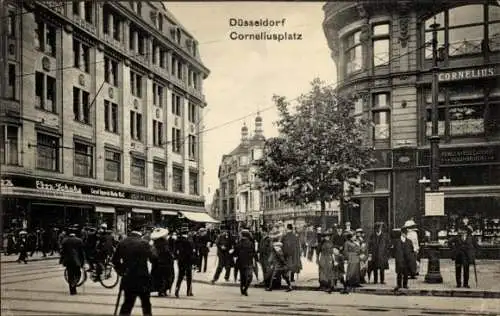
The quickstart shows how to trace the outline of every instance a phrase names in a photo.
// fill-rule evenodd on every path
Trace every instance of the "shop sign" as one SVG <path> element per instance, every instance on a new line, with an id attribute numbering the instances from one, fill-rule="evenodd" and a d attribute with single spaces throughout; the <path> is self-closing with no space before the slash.
<path id="1" fill-rule="evenodd" d="M 124 192 L 111 190 L 107 190 L 99 188 L 90 188 L 90 194 L 92 195 L 96 195 L 108 197 L 121 198 L 126 198 L 126 194 Z"/>
<path id="2" fill-rule="evenodd" d="M 54 192 L 71 193 L 75 193 L 82 194 L 82 190 L 81 188 L 76 186 L 77 185 L 70 185 L 62 183 L 48 183 L 40 180 L 36 180 L 36 189 L 41 190 Z"/>
<path id="3" fill-rule="evenodd" d="M 465 148 L 445 149 L 441 149 L 440 156 L 440 160 L 442 165 L 464 164 L 483 163 L 487 163 L 500 161 L 500 146 L 496 146 L 494 147 L 475 147 Z M 419 152 L 419 164 L 424 166 L 430 164 L 430 151 L 426 150 Z"/>
<path id="4" fill-rule="evenodd" d="M 451 81 L 463 80 L 476 79 L 485 78 L 495 76 L 498 74 L 496 67 L 484 67 L 482 68 L 477 68 L 457 70 L 455 71 L 442 72 L 438 74 L 438 79 L 440 82 Z"/>

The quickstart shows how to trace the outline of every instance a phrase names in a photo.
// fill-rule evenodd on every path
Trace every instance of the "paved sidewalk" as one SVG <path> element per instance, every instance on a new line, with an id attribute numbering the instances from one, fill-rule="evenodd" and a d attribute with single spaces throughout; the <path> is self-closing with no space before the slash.
<path id="1" fill-rule="evenodd" d="M 36 261 L 51 260 L 59 259 L 59 254 L 56 254 L 56 253 L 52 256 L 47 255 L 46 257 L 43 257 L 43 254 L 39 252 L 35 252 L 33 256 L 34 257 L 30 257 L 28 252 L 28 257 L 27 259 L 28 263 L 32 261 Z M 3 253 L 1 253 L 1 263 L 11 263 L 16 262 L 19 256 L 19 254 L 12 254 L 8 256 Z"/>
<path id="2" fill-rule="evenodd" d="M 478 281 L 476 286 L 473 267 L 471 267 L 470 283 L 471 289 L 461 288 L 456 288 L 455 279 L 455 270 L 454 263 L 448 259 L 441 259 L 441 272 L 443 279 L 443 284 L 428 284 L 424 282 L 424 277 L 427 270 L 427 260 L 422 258 L 420 276 L 415 280 L 409 280 L 409 290 L 403 290 L 398 294 L 403 294 L 417 296 L 436 296 L 461 297 L 500 298 L 500 261 L 496 260 L 478 260 L 476 264 Z M 393 290 L 396 284 L 396 277 L 394 263 L 392 258 L 389 262 L 390 269 L 385 272 L 385 280 L 386 284 L 364 284 L 363 287 L 354 289 L 354 292 L 369 294 L 388 295 L 397 295 Z M 308 290 L 313 291 L 318 290 L 319 285 L 318 278 L 318 269 L 316 264 L 303 258 L 302 259 L 303 270 L 296 279 L 295 286 L 296 290 Z M 210 283 L 213 277 L 217 265 L 216 249 L 212 248 L 209 255 L 207 273 L 201 273 L 195 272 L 193 278 L 195 282 L 206 283 Z M 238 283 L 233 280 L 233 271 L 231 271 L 230 282 L 224 281 L 224 271 L 216 284 L 217 285 L 230 286 L 238 286 Z M 259 282 L 254 279 L 253 284 L 258 284 L 262 279 L 261 275 L 263 271 L 259 270 Z"/>

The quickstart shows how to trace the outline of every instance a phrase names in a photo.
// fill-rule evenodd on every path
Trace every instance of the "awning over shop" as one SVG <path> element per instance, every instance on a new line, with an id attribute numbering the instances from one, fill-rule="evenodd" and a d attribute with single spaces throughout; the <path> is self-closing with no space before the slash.
<path id="1" fill-rule="evenodd" d="M 161 211 L 161 215 L 175 216 L 179 214 L 178 213 L 177 211 L 169 210 L 161 210 L 160 213 Z"/>
<path id="2" fill-rule="evenodd" d="M 204 212 L 194 212 L 180 211 L 181 214 L 186 218 L 190 220 L 195 222 L 206 223 L 218 223 L 220 222 L 216 220 L 211 217 L 211 216 Z"/>
<path id="3" fill-rule="evenodd" d="M 95 212 L 98 213 L 115 213 L 115 208 L 113 207 L 97 206 L 95 208 Z"/>
<path id="4" fill-rule="evenodd" d="M 133 213 L 144 214 L 152 214 L 152 210 L 150 209 L 143 209 L 133 208 L 132 211 Z"/>

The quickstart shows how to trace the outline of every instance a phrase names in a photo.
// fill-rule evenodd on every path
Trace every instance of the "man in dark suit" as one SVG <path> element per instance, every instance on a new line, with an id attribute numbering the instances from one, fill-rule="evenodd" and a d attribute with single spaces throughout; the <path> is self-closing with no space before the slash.
<path id="1" fill-rule="evenodd" d="M 215 242 L 217 249 L 217 266 L 215 274 L 213 278 L 212 283 L 213 284 L 217 281 L 224 267 L 225 271 L 224 280 L 229 281 L 230 274 L 233 257 L 230 252 L 233 246 L 233 241 L 227 230 L 228 229 L 224 229 L 222 233 L 218 236 Z"/>
<path id="2" fill-rule="evenodd" d="M 397 285 L 395 291 L 399 290 L 402 287 L 408 290 L 408 279 L 410 271 L 411 264 L 411 260 L 413 260 L 413 246 L 411 241 L 407 237 L 407 228 L 403 227 L 401 230 L 401 235 L 399 239 L 395 241 L 394 247 L 395 249 L 395 258 L 397 278 Z"/>
<path id="3" fill-rule="evenodd" d="M 377 284 L 380 276 L 380 280 L 381 284 L 385 284 L 385 270 L 389 268 L 388 264 L 389 252 L 389 241 L 388 237 L 384 234 L 383 229 L 383 223 L 376 223 L 375 233 L 371 237 L 368 245 L 369 257 L 371 257 L 371 262 L 369 262 L 370 268 L 368 274 L 368 278 L 370 278 L 370 272 L 374 272 L 374 284 Z"/>
<path id="4" fill-rule="evenodd" d="M 451 243 L 453 251 L 453 260 L 455 261 L 456 275 L 456 283 L 458 288 L 462 287 L 462 283 L 464 288 L 469 288 L 469 273 L 470 265 L 475 263 L 475 258 L 477 246 L 477 243 L 475 239 L 471 234 L 472 231 L 470 227 L 463 227 L 460 231 L 460 235 L 455 238 Z M 463 271 L 463 284 L 462 281 L 462 269 Z"/>
<path id="5" fill-rule="evenodd" d="M 254 260 L 256 256 L 255 246 L 255 242 L 251 234 L 248 230 L 242 230 L 240 234 L 240 240 L 236 243 L 233 255 L 237 258 L 236 261 L 236 269 L 238 269 L 240 273 L 240 291 L 242 295 L 248 296 L 247 292 L 250 285 L 252 281 L 253 276 L 253 272 Z"/>
<path id="6" fill-rule="evenodd" d="M 178 299 L 179 295 L 180 286 L 185 276 L 186 277 L 187 289 L 187 296 L 193 296 L 192 287 L 192 278 L 193 264 L 195 263 L 196 255 L 195 250 L 196 252 L 195 246 L 193 240 L 188 237 L 189 229 L 188 227 L 182 227 L 180 237 L 177 239 L 175 248 L 177 261 L 178 265 L 178 275 L 176 287 L 175 291 L 175 295 Z"/>
<path id="7" fill-rule="evenodd" d="M 209 236 L 206 228 L 200 228 L 198 232 L 198 235 L 196 239 L 196 247 L 198 251 L 198 272 L 201 272 L 203 267 L 203 272 L 207 272 L 207 263 L 209 251 L 209 248 L 210 236 Z"/>
<path id="8" fill-rule="evenodd" d="M 77 232 L 75 228 L 71 228 L 69 232 L 69 236 L 62 241 L 61 248 L 61 252 L 60 263 L 66 267 L 68 275 L 68 281 L 69 285 L 70 295 L 76 295 L 77 291 L 76 287 L 81 277 L 81 269 L 85 261 L 85 254 L 83 241 L 79 238 L 75 236 Z"/>
<path id="9" fill-rule="evenodd" d="M 112 261 L 118 274 L 122 276 L 121 284 L 121 288 L 124 292 L 124 301 L 120 310 L 120 316 L 130 315 L 137 297 L 140 297 L 143 315 L 152 315 L 152 309 L 150 299 L 150 294 L 152 287 L 152 281 L 148 267 L 148 261 L 154 261 L 152 249 L 146 240 L 141 238 L 141 233 L 137 231 L 132 231 L 129 236 L 121 241 L 118 245 L 113 257 Z"/>
<path id="10" fill-rule="evenodd" d="M 287 231 L 282 238 L 283 247 L 283 251 L 285 256 L 290 273 L 290 278 L 291 282 L 295 282 L 295 274 L 300 272 L 302 268 L 300 252 L 301 253 L 300 242 L 297 236 L 293 230 L 292 224 L 287 224 Z"/>

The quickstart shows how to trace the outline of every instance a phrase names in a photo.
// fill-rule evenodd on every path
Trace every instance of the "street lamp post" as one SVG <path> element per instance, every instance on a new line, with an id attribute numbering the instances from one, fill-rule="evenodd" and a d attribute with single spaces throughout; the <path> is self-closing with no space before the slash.
<path id="1" fill-rule="evenodd" d="M 433 64 L 432 69 L 432 111 L 431 115 L 432 121 L 432 133 L 429 139 L 431 148 L 430 175 L 430 190 L 431 194 L 435 194 L 439 192 L 440 180 L 439 182 L 440 166 L 440 155 L 439 142 L 440 144 L 438 107 L 439 99 L 439 86 L 438 77 L 439 69 L 438 65 L 437 34 L 437 29 L 439 25 L 436 21 L 436 17 L 434 17 L 434 23 L 430 26 L 432 30 L 432 60 Z M 440 270 L 440 251 L 441 246 L 438 240 L 438 235 L 440 220 L 441 216 L 427 213 L 430 210 L 426 210 L 426 216 L 431 222 L 431 241 L 428 245 L 428 267 L 425 279 L 425 283 L 442 283 L 443 279 Z M 443 209 L 445 205 L 440 205 L 436 209 Z"/>

